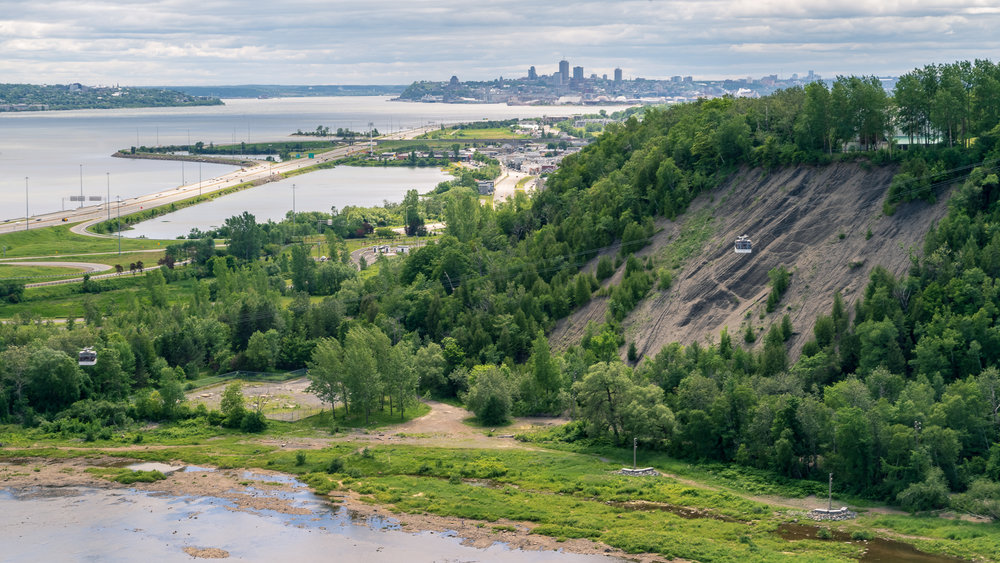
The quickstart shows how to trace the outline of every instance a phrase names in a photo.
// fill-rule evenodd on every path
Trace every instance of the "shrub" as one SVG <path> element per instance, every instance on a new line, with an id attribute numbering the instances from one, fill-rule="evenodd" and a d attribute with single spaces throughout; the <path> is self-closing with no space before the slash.
<path id="1" fill-rule="evenodd" d="M 604 280 L 611 276 L 614 272 L 614 268 L 611 261 L 607 256 L 604 256 L 599 259 L 596 269 L 596 276 L 598 280 Z"/>
<path id="2" fill-rule="evenodd" d="M 913 513 L 946 507 L 948 500 L 948 488 L 945 482 L 943 471 L 939 468 L 935 467 L 929 471 L 925 481 L 911 484 L 897 495 L 897 500 L 903 508 Z"/>
<path id="3" fill-rule="evenodd" d="M 306 460 L 306 453 L 301 451 L 297 452 L 295 457 L 296 459 L 295 464 L 297 466 L 301 466 L 305 464 Z"/>
<path id="4" fill-rule="evenodd" d="M 326 469 L 326 472 L 331 474 L 335 473 L 339 473 L 343 471 L 344 465 L 343 460 L 339 457 L 334 457 L 329 463 Z"/>
<path id="5" fill-rule="evenodd" d="M 166 477 L 162 472 L 153 470 L 155 471 L 133 471 L 119 475 L 114 478 L 115 481 L 124 484 L 130 484 L 138 482 L 143 482 L 148 483 L 166 479 Z"/>

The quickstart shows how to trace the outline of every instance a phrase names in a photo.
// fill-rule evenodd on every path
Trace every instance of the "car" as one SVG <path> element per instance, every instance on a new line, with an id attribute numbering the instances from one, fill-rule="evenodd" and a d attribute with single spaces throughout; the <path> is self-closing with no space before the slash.
<path id="1" fill-rule="evenodd" d="M 43 220 L 40 218 L 36 218 L 35 221 L 37 222 Z"/>

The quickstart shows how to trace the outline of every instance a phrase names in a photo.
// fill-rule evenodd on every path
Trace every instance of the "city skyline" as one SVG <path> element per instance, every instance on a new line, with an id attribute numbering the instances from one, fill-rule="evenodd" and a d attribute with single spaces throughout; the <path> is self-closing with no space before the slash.
<path id="1" fill-rule="evenodd" d="M 113 0 L 36 4 L 0 0 L 7 18 L 0 22 L 1 74 L 3 82 L 153 85 L 281 84 L 407 84 L 416 80 L 446 80 L 454 74 L 464 81 L 524 77 L 532 64 L 540 75 L 552 75 L 561 59 L 584 68 L 584 76 L 610 74 L 621 67 L 624 78 L 666 79 L 677 74 L 705 80 L 814 72 L 829 77 L 839 74 L 899 75 L 919 66 L 980 58 L 995 59 L 1000 43 L 992 31 L 1000 22 L 1000 8 L 984 0 L 902 0 L 870 6 L 844 6 L 828 1 L 661 0 L 627 1 L 610 4 L 589 0 L 538 5 L 521 0 L 475 5 L 456 1 L 412 2 L 387 1 L 318 3 L 308 0 L 291 0 L 280 8 L 229 1 L 154 0 L 140 5 Z"/>

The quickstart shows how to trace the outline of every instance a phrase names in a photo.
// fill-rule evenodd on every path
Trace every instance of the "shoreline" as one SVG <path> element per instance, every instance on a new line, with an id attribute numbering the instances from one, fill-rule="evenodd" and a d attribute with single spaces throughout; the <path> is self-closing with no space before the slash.
<path id="1" fill-rule="evenodd" d="M 398 531 L 411 534 L 428 533 L 452 533 L 461 539 L 464 546 L 485 549 L 499 542 L 511 550 L 563 552 L 584 555 L 597 555 L 646 563 L 657 563 L 667 561 L 654 554 L 631 554 L 588 539 L 566 539 L 562 542 L 553 537 L 531 533 L 536 524 L 502 519 L 490 522 L 427 514 L 396 513 L 388 507 L 364 502 L 356 492 L 335 490 L 324 496 L 316 493 L 294 475 L 258 468 L 221 469 L 204 466 L 205 471 L 173 472 L 166 479 L 150 483 L 139 482 L 127 485 L 103 479 L 85 470 L 92 468 L 120 467 L 143 461 L 139 459 L 100 455 L 64 459 L 44 458 L 10 458 L 0 461 L 0 490 L 24 493 L 37 489 L 87 488 L 124 490 L 129 489 L 178 497 L 213 497 L 228 500 L 234 504 L 233 510 L 254 513 L 265 510 L 292 515 L 316 514 L 313 510 L 295 505 L 294 501 L 275 494 L 307 489 L 325 506 L 346 508 L 359 525 L 366 525 L 370 518 L 391 519 L 399 523 Z M 265 480 L 272 475 L 275 481 Z M 256 478 L 245 477 L 246 472 Z"/>

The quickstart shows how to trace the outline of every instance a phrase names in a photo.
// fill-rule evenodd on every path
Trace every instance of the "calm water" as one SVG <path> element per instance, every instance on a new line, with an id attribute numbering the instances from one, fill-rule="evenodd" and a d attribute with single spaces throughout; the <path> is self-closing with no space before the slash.
<path id="1" fill-rule="evenodd" d="M 400 531 L 393 520 L 354 521 L 346 509 L 332 508 L 301 487 L 294 493 L 280 493 L 281 497 L 292 498 L 296 506 L 312 509 L 309 515 L 290 515 L 268 510 L 253 512 L 233 511 L 231 501 L 213 497 L 177 497 L 127 490 L 111 490 L 67 487 L 30 489 L 16 493 L 0 490 L 0 559 L 6 562 L 65 561 L 193 561 L 182 549 L 186 547 L 223 549 L 229 553 L 228 561 L 367 562 L 402 561 L 413 563 L 436 561 L 493 561 L 511 563 L 612 563 L 618 559 L 543 551 L 510 550 L 501 543 L 484 550 L 460 545 L 460 539 L 447 534 L 425 532 L 416 534 Z M 255 491 L 260 496 L 270 495 L 267 491 Z"/>
<path id="2" fill-rule="evenodd" d="M 415 189 L 424 194 L 438 183 L 452 177 L 436 168 L 376 168 L 341 166 L 336 168 L 318 171 L 243 191 L 202 204 L 177 211 L 137 225 L 135 229 L 123 232 L 123 237 L 174 238 L 187 235 L 193 227 L 205 231 L 220 226 L 225 219 L 246 210 L 253 214 L 258 222 L 283 219 L 292 208 L 293 200 L 292 187 L 294 183 L 295 210 L 329 212 L 332 205 L 341 208 L 348 205 L 365 206 L 379 205 L 386 201 L 399 202 L 407 190 Z"/>
<path id="3" fill-rule="evenodd" d="M 188 163 L 117 159 L 110 156 L 115 151 L 135 145 L 167 145 L 201 141 L 208 143 L 287 141 L 296 130 L 311 131 L 320 125 L 366 131 L 370 122 L 383 133 L 427 124 L 520 117 L 557 116 L 621 109 L 617 107 L 535 107 L 494 104 L 428 104 L 389 101 L 388 97 L 333 97 L 327 98 L 241 99 L 226 100 L 226 105 L 207 107 L 0 113 L 0 220 L 24 216 L 25 207 L 25 177 L 28 177 L 28 207 L 31 215 L 74 207 L 67 197 L 80 194 L 81 170 L 84 195 L 107 195 L 110 177 L 110 196 L 133 197 L 199 181 L 199 165 Z M 219 165 L 201 165 L 200 175 L 206 179 L 233 169 Z"/>

